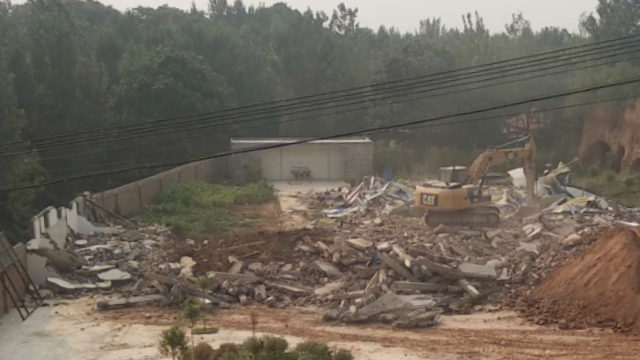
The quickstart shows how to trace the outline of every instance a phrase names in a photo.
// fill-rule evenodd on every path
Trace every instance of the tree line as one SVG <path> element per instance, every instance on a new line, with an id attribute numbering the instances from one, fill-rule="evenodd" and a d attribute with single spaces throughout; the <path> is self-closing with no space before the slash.
<path id="1" fill-rule="evenodd" d="M 330 104 L 306 121 L 262 121 L 260 126 L 233 125 L 194 132 L 175 132 L 104 142 L 86 142 L 51 148 L 40 144 L 38 140 L 61 133 L 105 128 L 210 111 L 405 78 L 475 65 L 639 33 L 640 0 L 600 0 L 594 14 L 580 18 L 580 34 L 550 26 L 535 32 L 524 16 L 517 13 L 501 33 L 490 33 L 479 13 L 463 14 L 460 28 L 446 28 L 437 17 L 437 8 L 426 14 L 414 33 L 402 33 L 392 28 L 369 29 L 358 25 L 358 10 L 341 5 L 331 13 L 295 10 L 282 3 L 267 7 L 247 7 L 240 1 L 210 0 L 207 10 L 192 7 L 188 12 L 166 6 L 156 8 L 140 7 L 122 12 L 92 0 L 31 0 L 18 6 L 4 0 L 0 1 L 0 143 L 23 141 L 34 143 L 33 151 L 4 157 L 0 152 L 0 188 L 32 184 L 52 179 L 63 179 L 68 175 L 143 165 L 160 160 L 183 159 L 227 150 L 230 137 L 315 136 L 462 111 L 542 93 L 556 92 L 635 71 L 638 63 L 632 60 L 614 66 L 539 78 L 525 82 L 502 85 L 490 91 L 471 91 L 434 98 L 364 107 L 337 115 L 332 113 Z M 504 118 L 493 121 L 402 131 L 376 135 L 377 167 L 392 167 L 396 173 L 406 173 L 428 162 L 451 162 L 472 156 L 474 151 L 504 141 Z M 42 205 L 66 203 L 70 197 L 84 190 L 99 191 L 147 175 L 148 169 L 59 184 L 32 190 L 0 194 L 0 225 L 15 238 L 28 232 L 28 220 Z M 564 157 L 577 142 L 584 109 L 574 109 L 547 115 L 554 123 L 535 134 L 543 147 L 560 150 L 546 154 L 546 161 Z"/>

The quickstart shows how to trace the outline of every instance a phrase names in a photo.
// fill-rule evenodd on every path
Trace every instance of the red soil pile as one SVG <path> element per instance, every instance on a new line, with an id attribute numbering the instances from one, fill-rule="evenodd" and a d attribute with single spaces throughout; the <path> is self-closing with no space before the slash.
<path id="1" fill-rule="evenodd" d="M 624 332 L 640 333 L 640 239 L 634 231 L 624 229 L 612 231 L 599 239 L 579 257 L 568 262 L 557 269 L 543 280 L 521 303 L 521 309 L 525 316 L 539 324 L 558 323 L 562 329 L 577 329 L 587 327 L 605 327 Z"/>

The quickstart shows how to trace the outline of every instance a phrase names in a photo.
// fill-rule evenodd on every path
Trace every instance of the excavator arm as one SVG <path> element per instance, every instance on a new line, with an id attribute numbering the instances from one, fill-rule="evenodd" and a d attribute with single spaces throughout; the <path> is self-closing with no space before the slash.
<path id="1" fill-rule="evenodd" d="M 526 193 L 529 200 L 534 199 L 535 177 L 535 166 L 536 146 L 532 136 L 528 136 L 509 144 L 519 143 L 521 146 L 513 145 L 505 145 L 507 146 L 487 150 L 480 155 L 472 164 L 469 169 L 469 183 L 474 184 L 478 183 L 487 173 L 490 168 L 495 165 L 514 160 L 523 160 L 524 164 L 523 168 L 526 180 Z"/>

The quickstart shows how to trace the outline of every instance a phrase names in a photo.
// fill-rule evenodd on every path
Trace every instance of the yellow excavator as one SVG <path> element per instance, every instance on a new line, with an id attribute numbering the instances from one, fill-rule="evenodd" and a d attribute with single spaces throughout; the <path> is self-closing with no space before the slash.
<path id="1" fill-rule="evenodd" d="M 450 167 L 441 169 L 449 179 L 431 180 L 416 188 L 415 195 L 415 206 L 426 209 L 425 222 L 430 226 L 436 226 L 440 224 L 459 226 L 497 226 L 501 220 L 498 208 L 493 205 L 489 192 L 485 185 L 485 178 L 491 166 L 514 160 L 521 160 L 525 163 L 523 167 L 526 180 L 526 189 L 527 201 L 531 201 L 534 197 L 535 177 L 535 166 L 536 146 L 532 136 L 526 136 L 495 148 L 491 148 L 480 154 L 468 169 L 461 167 Z M 451 181 L 455 178 L 459 182 Z"/>

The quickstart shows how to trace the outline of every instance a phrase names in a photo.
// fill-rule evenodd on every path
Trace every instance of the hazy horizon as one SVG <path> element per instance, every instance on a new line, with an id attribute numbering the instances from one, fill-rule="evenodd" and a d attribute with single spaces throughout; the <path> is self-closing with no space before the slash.
<path id="1" fill-rule="evenodd" d="M 522 13 L 535 30 L 548 26 L 562 27 L 572 32 L 578 32 L 580 16 L 596 11 L 597 0 L 569 0 L 563 1 L 541 0 L 478 0 L 474 1 L 464 0 L 400 0 L 393 2 L 387 2 L 364 0 L 349 0 L 345 1 L 335 0 L 289 0 L 285 1 L 271 0 L 244 0 L 243 3 L 247 6 L 271 5 L 283 2 L 295 9 L 303 11 L 310 7 L 313 11 L 325 11 L 329 16 L 339 3 L 344 2 L 347 7 L 358 8 L 358 19 L 360 26 L 376 29 L 382 25 L 395 28 L 403 32 L 412 32 L 417 30 L 420 20 L 431 18 L 441 18 L 445 27 L 462 27 L 461 17 L 464 13 L 477 11 L 483 17 L 485 24 L 492 33 L 503 32 L 506 24 L 510 23 L 512 14 Z M 140 6 L 155 7 L 166 5 L 186 10 L 191 7 L 192 0 L 101 0 L 100 2 L 122 11 Z M 206 10 L 208 6 L 208 0 L 195 0 L 196 8 Z M 24 3 L 24 0 L 14 1 L 15 4 Z M 234 0 L 228 0 L 231 4 Z"/>

